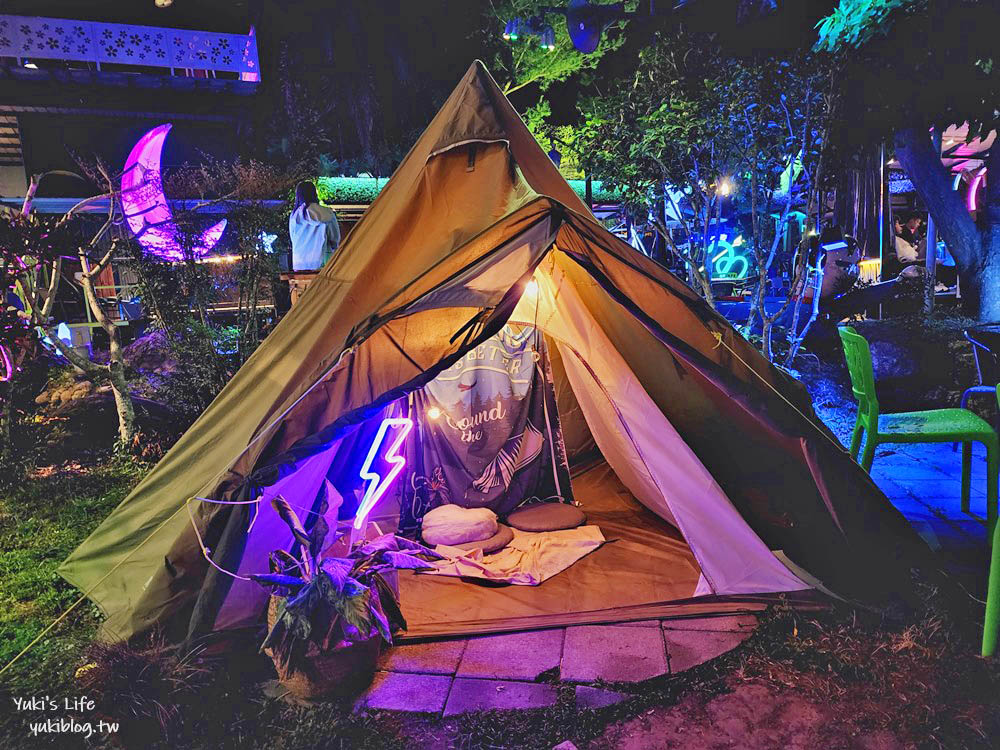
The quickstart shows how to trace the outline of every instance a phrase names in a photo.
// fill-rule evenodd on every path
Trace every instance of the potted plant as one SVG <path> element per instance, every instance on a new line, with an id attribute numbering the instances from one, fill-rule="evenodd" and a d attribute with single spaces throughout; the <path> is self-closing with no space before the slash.
<path id="1" fill-rule="evenodd" d="M 278 495 L 271 502 L 291 531 L 295 542 L 293 553 L 278 549 L 270 555 L 270 573 L 251 575 L 253 580 L 269 589 L 272 595 L 268 610 L 268 633 L 261 647 L 273 660 L 281 683 L 294 695 L 305 698 L 358 692 L 371 682 L 383 644 L 391 645 L 393 631 L 406 628 L 397 597 L 383 575 L 398 569 L 418 569 L 432 567 L 427 563 L 442 556 L 415 542 L 387 533 L 348 552 L 346 558 L 320 555 L 329 530 L 322 509 L 312 529 L 308 533 L 286 500 Z"/>

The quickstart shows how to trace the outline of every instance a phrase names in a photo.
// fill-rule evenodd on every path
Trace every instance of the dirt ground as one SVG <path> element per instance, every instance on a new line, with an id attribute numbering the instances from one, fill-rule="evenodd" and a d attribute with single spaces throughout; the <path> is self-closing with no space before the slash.
<path id="1" fill-rule="evenodd" d="M 675 706 L 653 708 L 628 721 L 611 725 L 589 747 L 595 750 L 717 750 L 736 748 L 748 750 L 783 748 L 787 750 L 841 750 L 902 750 L 908 746 L 888 730 L 868 728 L 871 717 L 860 712 L 858 707 L 845 700 L 835 704 L 817 702 L 789 689 L 778 689 L 762 684 L 739 684 L 729 693 L 708 699 L 700 695 L 691 695 Z"/>

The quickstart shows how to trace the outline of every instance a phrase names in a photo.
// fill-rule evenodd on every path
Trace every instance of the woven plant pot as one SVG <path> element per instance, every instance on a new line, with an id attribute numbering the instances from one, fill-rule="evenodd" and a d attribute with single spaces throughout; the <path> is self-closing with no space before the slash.
<path id="1" fill-rule="evenodd" d="M 383 643 L 382 638 L 377 634 L 367 640 L 353 643 L 343 643 L 327 651 L 321 651 L 314 643 L 310 645 L 302 662 L 294 672 L 290 673 L 279 664 L 269 649 L 267 651 L 275 665 L 280 683 L 294 696 L 305 699 L 317 699 L 322 697 L 356 695 L 366 688 L 373 680 Z M 269 602 L 267 616 L 268 630 L 272 629 L 276 621 L 280 599 L 272 596 Z"/>

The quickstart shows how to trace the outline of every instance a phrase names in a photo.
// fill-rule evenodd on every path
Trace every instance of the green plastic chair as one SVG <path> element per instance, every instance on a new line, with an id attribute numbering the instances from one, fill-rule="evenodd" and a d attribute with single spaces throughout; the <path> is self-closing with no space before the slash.
<path id="1" fill-rule="evenodd" d="M 992 549 L 987 592 L 986 609 L 982 647 L 982 655 L 987 658 L 994 655 L 997 647 L 998 633 L 1000 629 L 1000 525 L 994 518 L 992 533 Z M 997 387 L 998 408 L 1000 408 L 1000 383 Z"/>
<path id="2" fill-rule="evenodd" d="M 858 402 L 858 413 L 852 436 L 850 455 L 856 459 L 863 437 L 867 437 L 860 462 L 865 471 L 870 471 L 877 445 L 888 443 L 917 443 L 958 442 L 962 444 L 962 471 L 961 504 L 963 512 L 970 513 L 971 455 L 972 442 L 982 442 L 987 452 L 987 522 L 992 523 L 997 516 L 998 472 L 1000 453 L 997 434 L 990 424 L 969 410 L 958 408 L 951 408 L 880 415 L 876 394 L 871 355 L 868 342 L 851 327 L 843 326 L 839 330 L 845 353 L 854 395 Z"/>

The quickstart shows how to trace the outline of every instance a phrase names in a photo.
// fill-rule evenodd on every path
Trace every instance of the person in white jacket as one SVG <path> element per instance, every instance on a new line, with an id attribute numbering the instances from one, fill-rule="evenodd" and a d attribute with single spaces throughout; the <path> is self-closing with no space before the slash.
<path id="1" fill-rule="evenodd" d="M 341 237 L 336 214 L 333 210 L 320 204 L 315 185 L 310 181 L 302 181 L 296 187 L 295 206 L 289 218 L 289 230 L 292 246 L 292 271 L 308 271 L 321 269 L 332 256 L 339 245 Z"/>

